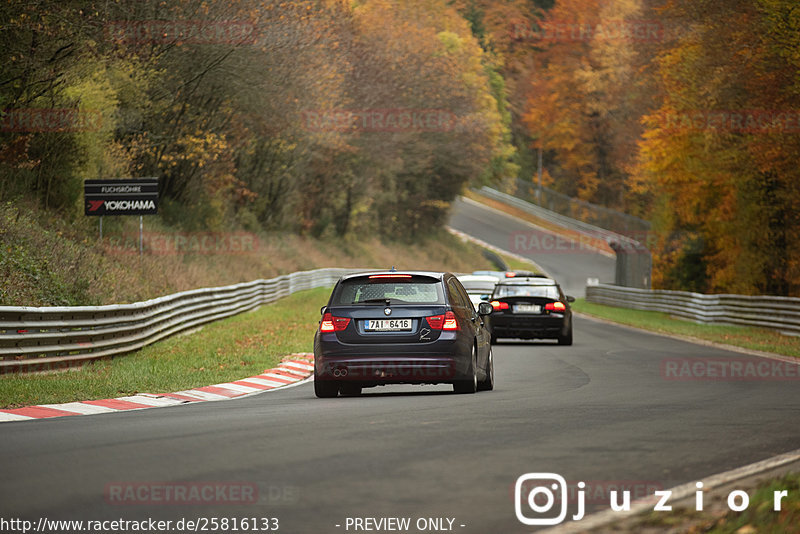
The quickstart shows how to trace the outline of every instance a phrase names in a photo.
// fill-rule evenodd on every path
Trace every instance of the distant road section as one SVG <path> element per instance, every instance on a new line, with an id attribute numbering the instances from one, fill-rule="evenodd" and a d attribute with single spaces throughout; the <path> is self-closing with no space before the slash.
<path id="1" fill-rule="evenodd" d="M 471 200 L 461 198 L 455 202 L 449 225 L 455 229 L 535 261 L 560 283 L 565 292 L 576 297 L 584 297 L 587 278 L 597 278 L 601 282 L 614 282 L 615 259 L 581 243 L 540 228 L 528 222 L 485 206 Z"/>

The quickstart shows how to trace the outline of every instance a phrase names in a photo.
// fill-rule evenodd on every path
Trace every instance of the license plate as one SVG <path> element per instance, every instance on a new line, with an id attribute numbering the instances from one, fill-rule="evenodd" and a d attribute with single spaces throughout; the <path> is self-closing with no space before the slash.
<path id="1" fill-rule="evenodd" d="M 384 320 L 369 320 L 365 321 L 365 331 L 410 331 L 412 328 L 412 323 L 411 319 L 386 319 Z"/>
<path id="2" fill-rule="evenodd" d="M 541 306 L 537 305 L 518 304 L 514 306 L 514 313 L 522 313 L 539 314 L 541 311 Z"/>

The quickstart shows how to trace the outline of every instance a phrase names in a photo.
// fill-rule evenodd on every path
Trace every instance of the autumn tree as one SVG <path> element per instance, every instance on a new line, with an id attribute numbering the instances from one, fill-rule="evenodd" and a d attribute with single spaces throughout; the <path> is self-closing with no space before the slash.
<path id="1" fill-rule="evenodd" d="M 640 145 L 640 161 L 635 178 L 648 187 L 657 200 L 654 215 L 662 235 L 657 252 L 657 282 L 666 287 L 689 287 L 697 290 L 790 295 L 800 294 L 799 245 L 800 215 L 800 178 L 795 164 L 800 148 L 796 119 L 800 96 L 798 84 L 800 17 L 793 1 L 732 1 L 723 5 L 707 0 L 694 2 L 672 1 L 665 6 L 664 16 L 684 26 L 688 30 L 658 56 L 658 79 L 664 99 L 659 109 L 645 118 L 647 130 Z"/>

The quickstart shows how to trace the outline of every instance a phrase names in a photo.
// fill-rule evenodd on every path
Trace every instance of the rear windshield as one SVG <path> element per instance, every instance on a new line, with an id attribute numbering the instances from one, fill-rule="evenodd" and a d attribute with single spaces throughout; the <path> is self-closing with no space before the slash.
<path id="1" fill-rule="evenodd" d="M 493 296 L 497 298 L 510 297 L 542 297 L 557 300 L 559 299 L 559 294 L 556 286 L 515 285 L 497 285 Z"/>
<path id="2" fill-rule="evenodd" d="M 462 282 L 462 284 L 468 293 L 491 293 L 495 286 L 495 284 L 490 282 L 468 282 Z"/>
<path id="3" fill-rule="evenodd" d="M 441 281 L 427 277 L 414 276 L 410 278 L 374 278 L 362 277 L 349 279 L 340 283 L 332 296 L 331 305 L 339 305 L 382 303 L 388 300 L 393 303 L 445 304 Z"/>

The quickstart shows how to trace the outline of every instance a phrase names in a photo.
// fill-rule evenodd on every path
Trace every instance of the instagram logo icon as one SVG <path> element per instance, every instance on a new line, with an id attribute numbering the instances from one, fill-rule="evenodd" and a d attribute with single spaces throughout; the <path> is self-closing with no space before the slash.
<path id="1" fill-rule="evenodd" d="M 514 493 L 515 511 L 518 520 L 525 525 L 556 525 L 562 523 L 566 517 L 568 501 L 566 480 L 560 475 L 553 473 L 527 473 L 520 476 L 516 481 Z M 579 519 L 583 517 L 583 503 L 579 501 L 579 510 L 574 519 Z M 554 508 L 558 504 L 558 515 L 554 514 Z M 585 483 L 579 482 L 578 487 L 583 489 Z"/>

